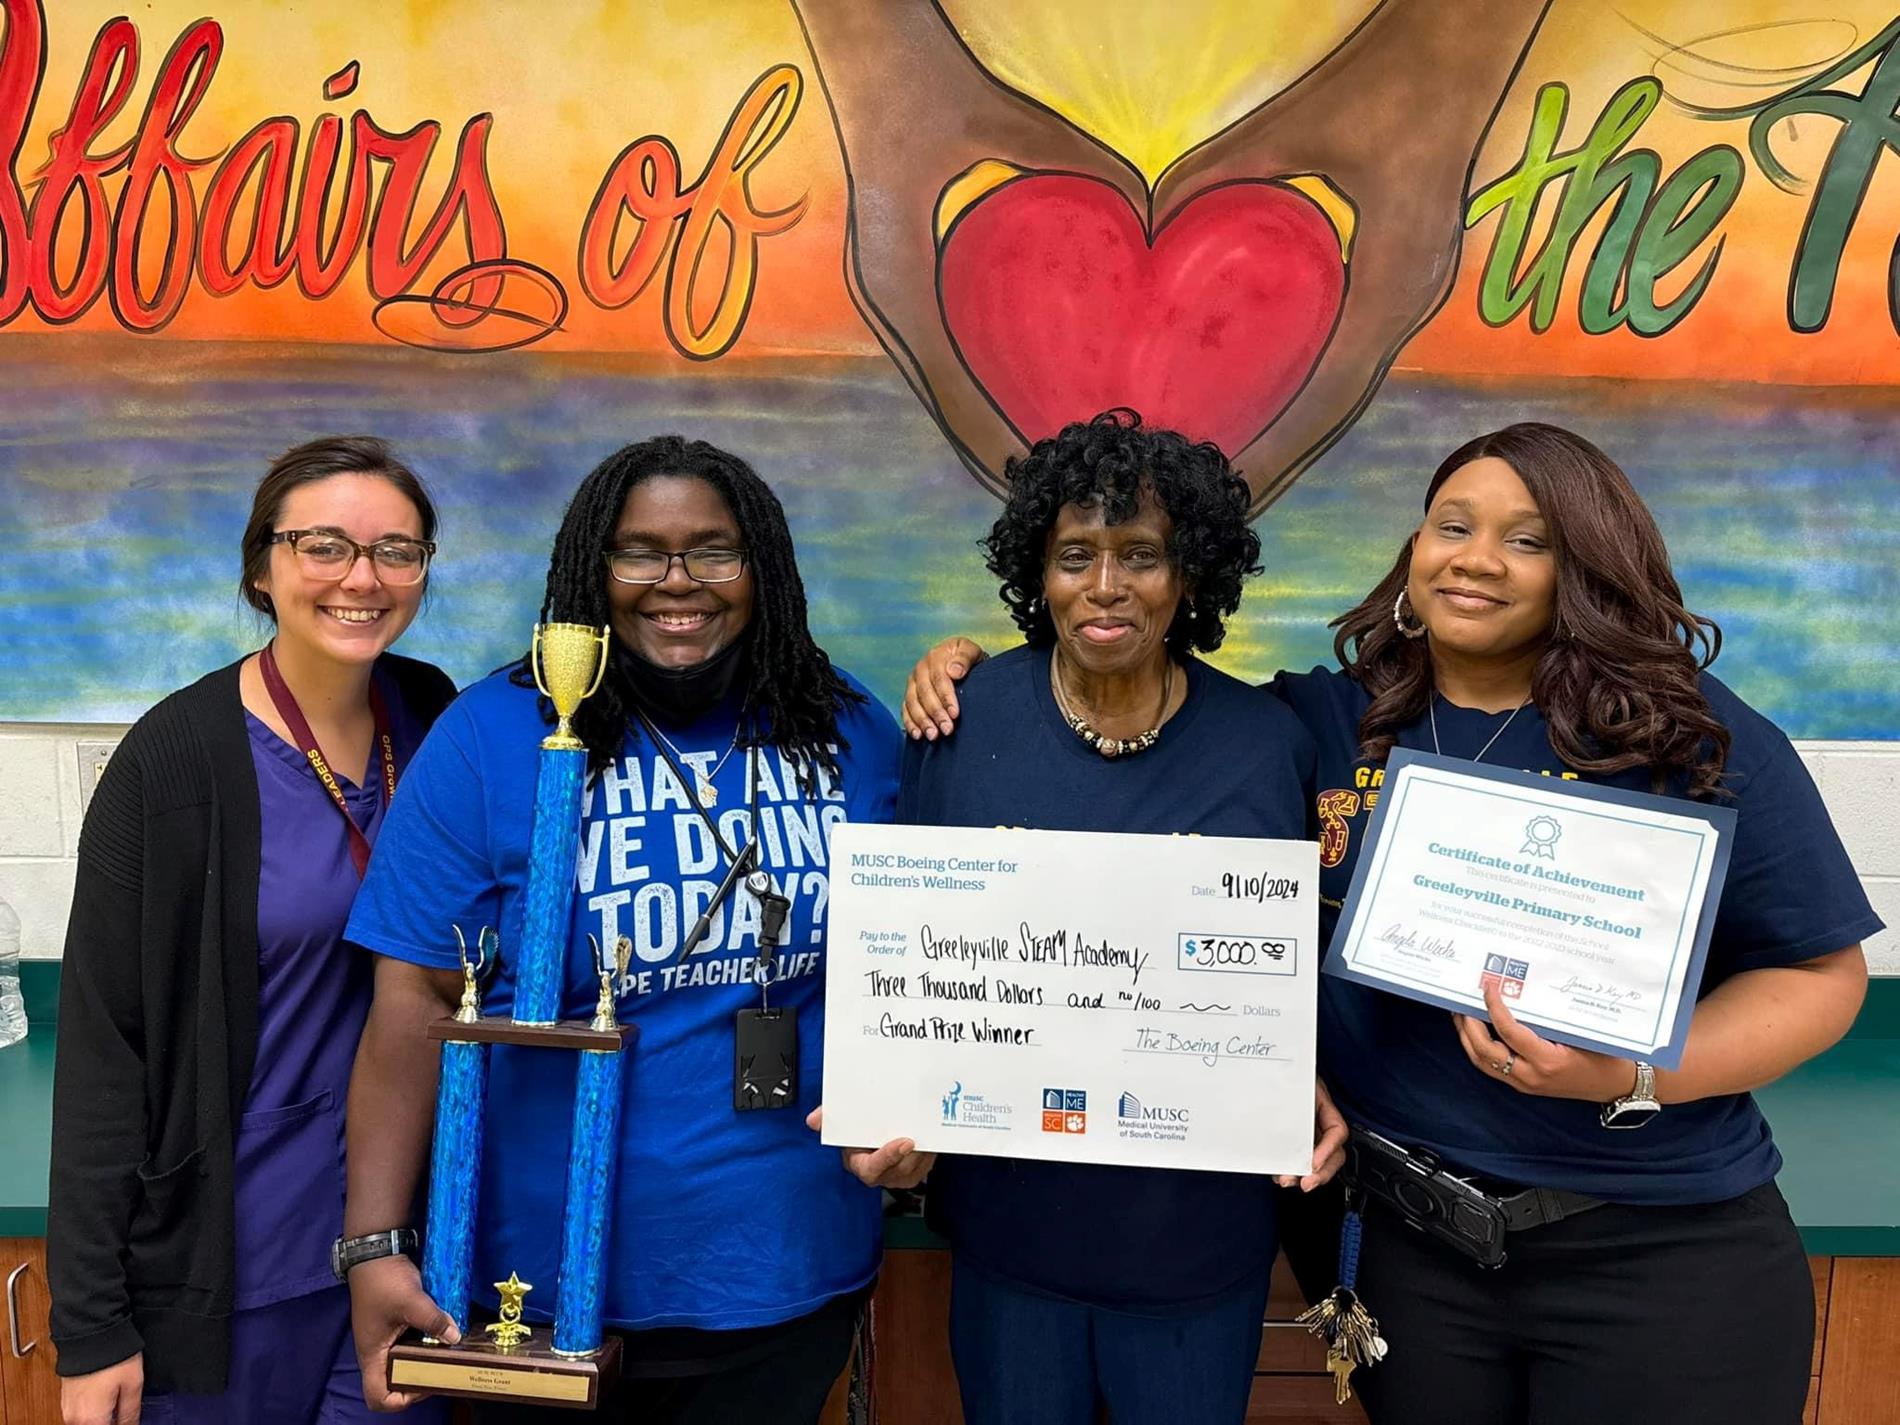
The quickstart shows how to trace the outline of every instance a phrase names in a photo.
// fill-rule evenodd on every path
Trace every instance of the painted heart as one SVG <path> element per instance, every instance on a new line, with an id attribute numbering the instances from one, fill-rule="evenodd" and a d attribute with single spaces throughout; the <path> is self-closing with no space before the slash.
<path id="1" fill-rule="evenodd" d="M 1151 424 L 1171 427 L 1238 453 L 1272 423 L 1299 391 L 1330 339 L 1346 287 L 1339 237 L 1320 207 L 1295 190 L 1276 182 L 1233 182 L 1203 193 L 1177 209 L 1150 240 L 1139 216 L 1117 189 L 1093 178 L 1037 173 L 1007 182 L 965 209 L 943 240 L 939 265 L 940 295 L 947 328 L 969 370 L 1021 436 L 1032 441 L 1113 406 L 1133 407 Z"/>

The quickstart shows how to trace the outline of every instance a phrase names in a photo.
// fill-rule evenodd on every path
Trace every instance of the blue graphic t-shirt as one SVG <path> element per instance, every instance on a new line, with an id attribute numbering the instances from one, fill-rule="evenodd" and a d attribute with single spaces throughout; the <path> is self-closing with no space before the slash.
<path id="1" fill-rule="evenodd" d="M 1749 1094 L 1670 1104 L 1637 1131 L 1605 1130 L 1596 1104 L 1526 1095 L 1479 1073 L 1466 1058 L 1448 1011 L 1322 974 L 1319 1019 L 1320 1071 L 1348 1119 L 1402 1143 L 1430 1148 L 1456 1168 L 1516 1184 L 1566 1189 L 1629 1203 L 1684 1204 L 1728 1200 L 1771 1180 L 1782 1164 L 1765 1120 Z M 1742 971 L 1793 964 L 1852 945 L 1881 928 L 1807 771 L 1783 733 L 1706 672 L 1700 689 L 1733 738 L 1725 770 L 1738 825 L 1699 994 Z M 1270 687 L 1298 713 L 1318 743 L 1322 939 L 1330 942 L 1385 770 L 1359 756 L 1357 729 L 1369 701 L 1360 685 L 1336 670 L 1317 668 L 1306 674 L 1282 673 Z M 1440 698 L 1435 706 L 1439 742 L 1445 756 L 1473 757 L 1497 734 L 1484 763 L 1575 779 L 1550 745 L 1547 724 L 1538 709 L 1527 705 L 1505 726 L 1506 714 L 1459 708 Z M 1584 780 L 1645 792 L 1652 790 L 1646 768 Z M 1397 737 L 1401 747 L 1433 751 L 1431 723 L 1422 717 Z M 1667 791 L 1682 796 L 1686 778 Z"/>
<path id="2" fill-rule="evenodd" d="M 727 866 L 678 778 L 648 738 L 629 735 L 621 756 L 586 786 L 562 1016 L 589 1017 L 599 991 L 586 936 L 632 938 L 632 963 L 618 987 L 618 1014 L 641 1031 L 627 1058 L 606 1296 L 606 1319 L 619 1326 L 736 1329 L 788 1321 L 869 1280 L 881 1247 L 880 1194 L 857 1183 L 803 1121 L 820 1100 L 829 833 L 838 822 L 891 819 L 901 736 L 889 714 L 873 700 L 840 715 L 842 785 L 802 796 L 793 765 L 775 749 L 733 749 L 739 709 L 730 701 L 687 728 L 666 730 L 689 769 L 709 775 L 718 793 L 712 814 L 729 844 L 751 840 L 750 782 L 756 778 L 762 864 L 792 904 L 770 989 L 771 1004 L 798 1010 L 799 1104 L 790 1109 L 737 1113 L 732 1106 L 735 1013 L 761 1001 L 752 979 L 759 928 L 757 900 L 738 889 L 712 919 L 711 934 L 682 960 L 681 941 L 711 900 Z M 350 920 L 347 938 L 380 954 L 440 969 L 460 966 L 452 926 L 459 924 L 472 947 L 480 926 L 496 926 L 502 938 L 500 970 L 484 991 L 484 1013 L 507 1015 L 513 1002 L 513 956 L 522 921 L 539 742 L 546 733 L 534 692 L 497 673 L 469 689 L 441 717 L 402 780 Z M 572 1054 L 496 1045 L 491 1051 L 475 1272 L 476 1299 L 496 1301 L 488 1285 L 512 1272 L 543 1286 L 527 1307 L 545 1317 L 553 1307 L 574 1075 Z"/>
<path id="3" fill-rule="evenodd" d="M 1050 691 L 1049 651 L 1019 647 L 980 664 L 959 690 L 962 715 L 953 738 L 908 746 L 898 820 L 916 824 L 1297 839 L 1308 838 L 1314 759 L 1313 742 L 1281 702 L 1197 661 L 1187 664 L 1188 698 L 1151 749 L 1112 761 L 1085 746 L 1063 722 Z M 1275 1248 L 1272 1179 L 1258 1175 L 948 1155 L 939 1158 L 926 1191 L 930 1222 L 981 1267 L 1045 1292 L 1102 1305 L 1160 1309 L 1216 1294 L 1269 1269 Z"/>

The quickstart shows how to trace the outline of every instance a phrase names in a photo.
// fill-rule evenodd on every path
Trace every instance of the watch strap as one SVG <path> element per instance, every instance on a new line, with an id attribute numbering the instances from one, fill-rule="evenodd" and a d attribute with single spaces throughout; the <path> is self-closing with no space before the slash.
<path id="1" fill-rule="evenodd" d="M 338 1238 L 332 1247 L 332 1271 L 339 1281 L 347 1280 L 350 1270 L 367 1262 L 395 1255 L 413 1253 L 419 1245 L 419 1235 L 415 1228 L 403 1227 L 350 1238 Z"/>

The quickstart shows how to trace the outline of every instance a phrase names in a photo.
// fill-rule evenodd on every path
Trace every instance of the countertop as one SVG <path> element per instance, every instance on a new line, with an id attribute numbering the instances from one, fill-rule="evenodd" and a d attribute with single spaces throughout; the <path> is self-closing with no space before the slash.
<path id="1" fill-rule="evenodd" d="M 1900 980 L 1875 980 L 1868 1001 L 1850 1036 L 1825 1054 L 1757 1094 L 1787 1163 L 1779 1179 L 1810 1254 L 1824 1256 L 1900 1256 Z M 45 1233 L 55 1024 L 51 1017 L 57 977 L 57 964 L 28 962 L 25 986 L 31 1028 L 26 1041 L 0 1050 L 0 1236 L 39 1236 Z M 919 1222 L 892 1219 L 888 1236 L 894 1248 L 936 1244 Z"/>

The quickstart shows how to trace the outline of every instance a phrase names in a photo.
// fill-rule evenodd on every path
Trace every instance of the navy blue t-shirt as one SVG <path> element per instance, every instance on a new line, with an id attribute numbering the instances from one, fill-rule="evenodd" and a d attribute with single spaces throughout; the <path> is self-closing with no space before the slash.
<path id="1" fill-rule="evenodd" d="M 1318 1027 L 1321 1074 L 1349 1120 L 1402 1143 L 1429 1148 L 1459 1169 L 1516 1184 L 1566 1189 L 1633 1204 L 1687 1204 L 1730 1200 L 1772 1179 L 1782 1163 L 1765 1119 L 1747 1093 L 1670 1105 L 1637 1131 L 1605 1130 L 1595 1103 L 1526 1095 L 1473 1069 L 1445 1010 L 1323 974 Z M 1806 769 L 1785 736 L 1714 677 L 1703 674 L 1700 689 L 1732 739 L 1724 775 L 1738 823 L 1699 994 L 1705 995 L 1735 973 L 1802 962 L 1854 944 L 1881 928 Z M 1317 668 L 1307 674 L 1283 673 L 1269 686 L 1293 708 L 1318 742 L 1322 941 L 1330 941 L 1385 771 L 1360 756 L 1357 728 L 1369 701 L 1361 685 L 1336 670 Z M 1482 760 L 1487 763 L 1576 780 L 1551 746 L 1544 716 L 1529 704 L 1505 727 L 1506 714 L 1457 707 L 1440 698 L 1435 709 L 1443 754 L 1471 759 L 1504 727 Z M 1584 781 L 1650 792 L 1647 768 L 1609 776 L 1581 774 Z M 1397 737 L 1401 747 L 1434 751 L 1431 723 L 1422 716 Z M 1683 796 L 1687 779 L 1679 777 L 1667 793 Z"/>
<path id="2" fill-rule="evenodd" d="M 897 820 L 916 824 L 1296 839 L 1307 838 L 1314 766 L 1314 743 L 1282 703 L 1218 671 L 1190 661 L 1186 701 L 1151 749 L 1112 761 L 1085 746 L 1063 722 L 1049 687 L 1049 651 L 1019 647 L 979 665 L 960 689 L 961 719 L 951 739 L 909 744 L 900 789 Z M 930 1176 L 929 1222 L 982 1267 L 1041 1291 L 1104 1306 L 1160 1307 L 1207 1297 L 1269 1268 L 1275 1247 L 1271 1178 L 1256 1175 L 944 1155 Z"/>

